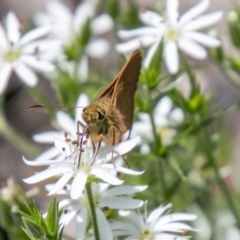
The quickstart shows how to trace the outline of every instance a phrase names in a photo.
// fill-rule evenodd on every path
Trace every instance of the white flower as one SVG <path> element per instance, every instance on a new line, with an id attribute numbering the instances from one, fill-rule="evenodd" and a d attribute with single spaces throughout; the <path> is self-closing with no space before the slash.
<path id="1" fill-rule="evenodd" d="M 87 34 L 83 32 L 85 24 L 90 20 L 90 30 L 92 36 L 102 34 L 112 29 L 113 25 L 113 22 L 110 16 L 106 14 L 102 14 L 94 18 L 96 11 L 97 5 L 95 1 L 87 1 L 80 4 L 75 11 L 76 12 L 72 15 L 71 10 L 58 1 L 49 1 L 46 6 L 46 13 L 39 13 L 36 18 L 36 22 L 38 25 L 49 24 L 53 24 L 53 30 L 52 34 L 53 36 L 62 40 L 63 48 L 70 46 L 80 38 L 82 34 Z M 85 43 L 86 45 L 80 47 L 84 47 L 84 52 L 79 61 L 78 71 L 80 75 L 82 80 L 86 79 L 88 75 L 88 57 L 99 58 L 103 57 L 109 50 L 109 42 L 102 38 L 94 38 L 90 37 L 89 41 Z"/>
<path id="2" fill-rule="evenodd" d="M 138 175 L 144 172 L 137 172 L 131 169 L 113 165 L 113 163 L 107 163 L 113 158 L 124 155 L 132 149 L 139 142 L 139 136 L 122 142 L 116 145 L 102 147 L 98 150 L 97 155 L 93 153 L 91 142 L 84 139 L 82 142 L 81 132 L 78 132 L 73 140 L 67 137 L 64 141 L 57 139 L 55 141 L 55 147 L 63 153 L 55 160 L 37 161 L 27 161 L 24 157 L 23 159 L 25 163 L 31 166 L 49 166 L 49 168 L 26 179 L 23 180 L 29 184 L 33 184 L 51 177 L 58 176 L 59 179 L 51 190 L 48 195 L 52 195 L 56 193 L 65 186 L 68 182 L 72 181 L 71 188 L 71 198 L 76 199 L 80 197 L 87 181 L 99 180 L 114 185 L 119 185 L 124 182 L 117 177 L 116 178 L 117 173 L 123 173 L 133 175 Z"/>
<path id="3" fill-rule="evenodd" d="M 170 127 L 173 127 L 183 122 L 184 118 L 183 111 L 179 108 L 173 108 L 172 104 L 172 100 L 169 97 L 165 96 L 157 104 L 153 113 L 154 122 L 157 132 L 161 137 L 162 142 L 165 146 L 166 145 L 170 144 L 172 140 L 176 133 L 176 131 L 172 128 Z M 140 113 L 139 116 L 140 121 L 138 121 L 134 122 L 132 135 L 140 135 L 144 140 L 144 138 L 148 141 L 152 141 L 153 139 L 153 133 L 150 118 L 148 114 L 144 113 Z M 145 144 L 141 144 L 142 153 L 148 153 L 149 151 L 149 147 Z"/>
<path id="4" fill-rule="evenodd" d="M 44 61 L 40 59 L 42 53 L 49 50 L 55 45 L 54 41 L 40 40 L 39 39 L 44 37 L 49 33 L 51 29 L 49 25 L 37 28 L 30 31 L 21 36 L 21 25 L 16 16 L 13 12 L 9 12 L 6 17 L 5 27 L 0 24 L 0 89 L 0 95 L 5 90 L 12 71 L 14 71 L 21 80 L 26 84 L 31 87 L 36 86 L 38 78 L 34 71 L 47 72 L 51 72 L 54 68 L 53 64 L 47 61 Z"/>
<path id="5" fill-rule="evenodd" d="M 34 141 L 39 142 L 37 143 L 53 144 L 56 138 L 64 140 L 64 131 L 68 134 L 70 138 L 74 137 L 77 131 L 77 122 L 80 121 L 83 123 L 82 114 L 83 107 L 85 107 L 89 104 L 89 100 L 87 96 L 85 94 L 81 94 L 78 99 L 76 105 L 76 106 L 80 108 L 75 108 L 75 119 L 73 119 L 66 113 L 61 111 L 57 112 L 56 116 L 56 120 L 57 126 L 59 129 L 59 131 L 51 131 L 35 134 L 33 137 Z M 49 149 L 41 154 L 35 159 L 34 160 L 36 161 L 40 161 L 48 159 L 53 159 L 61 155 L 61 151 L 60 151 L 55 147 L 54 146 Z"/>
<path id="6" fill-rule="evenodd" d="M 154 55 L 161 40 L 164 40 L 164 51 L 163 49 L 165 63 L 167 68 L 171 74 L 177 73 L 179 69 L 179 64 L 178 49 L 190 56 L 197 59 L 202 59 L 206 58 L 207 54 L 206 50 L 201 45 L 209 47 L 217 47 L 220 45 L 220 41 L 216 39 L 198 31 L 200 29 L 206 28 L 218 22 L 222 16 L 222 12 L 215 12 L 200 16 L 204 12 L 205 12 L 209 5 L 209 0 L 203 0 L 197 5 L 188 11 L 179 18 L 177 8 L 178 10 L 178 0 L 166 0 L 166 17 L 164 18 L 155 12 L 146 10 L 140 10 L 139 15 L 140 20 L 147 26 L 132 30 L 119 30 L 119 37 L 123 39 L 132 39 L 124 43 L 121 43 L 116 46 L 118 52 L 125 53 L 141 47 L 150 47 L 145 58 L 143 66 L 148 67 Z"/>
<path id="7" fill-rule="evenodd" d="M 189 238 L 186 235 L 188 231 L 195 231 L 197 230 L 182 222 L 183 221 L 190 221 L 194 220 L 198 217 L 194 214 L 180 213 L 164 214 L 167 210 L 171 208 L 171 203 L 165 206 L 161 206 L 156 209 L 152 211 L 148 217 L 143 217 L 142 215 L 135 212 L 125 211 L 121 211 L 119 212 L 122 217 L 126 218 L 126 221 L 122 222 L 116 222 L 112 224 L 112 227 L 115 237 L 126 236 L 126 240 L 164 240 L 168 239 L 177 240 L 185 240 Z"/>
<path id="8" fill-rule="evenodd" d="M 142 200 L 134 199 L 121 195 L 128 194 L 132 194 L 138 192 L 144 191 L 148 186 L 125 186 L 115 187 L 108 190 L 108 184 L 98 184 L 94 183 L 91 185 L 92 193 L 96 210 L 99 231 L 100 233 L 101 239 L 113 239 L 112 232 L 110 228 L 109 224 L 103 212 L 110 209 L 134 209 L 142 206 L 144 202 Z M 77 230 L 76 239 L 82 239 L 85 235 L 86 228 L 89 223 L 89 199 L 85 191 L 79 198 L 75 200 L 69 199 L 65 199 L 59 202 L 59 207 L 64 209 L 62 217 L 61 222 L 66 225 L 76 216 L 77 226 L 76 225 Z M 57 193 L 61 194 L 69 194 L 69 190 L 70 186 L 67 186 L 67 188 Z M 51 189 L 51 185 L 46 187 Z"/>

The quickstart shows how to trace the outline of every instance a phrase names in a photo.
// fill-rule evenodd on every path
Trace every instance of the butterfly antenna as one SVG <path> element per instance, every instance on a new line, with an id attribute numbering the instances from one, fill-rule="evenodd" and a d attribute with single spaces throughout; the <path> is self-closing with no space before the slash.
<path id="1" fill-rule="evenodd" d="M 75 108 L 83 108 L 85 107 L 75 106 L 64 106 L 50 105 L 33 105 L 29 107 L 26 109 L 41 108 L 68 108 L 66 109 Z"/>

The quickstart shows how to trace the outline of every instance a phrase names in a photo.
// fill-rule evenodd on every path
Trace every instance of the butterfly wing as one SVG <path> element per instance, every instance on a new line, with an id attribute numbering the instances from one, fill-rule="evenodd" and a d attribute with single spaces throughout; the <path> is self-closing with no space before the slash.
<path id="1" fill-rule="evenodd" d="M 111 84 L 99 95 L 97 99 L 105 97 L 111 99 L 111 104 L 118 109 L 124 118 L 124 122 L 127 129 L 130 129 L 132 123 L 133 117 L 134 102 L 135 90 L 136 92 L 141 66 L 141 62 L 142 58 L 140 50 L 135 50 L 137 51 L 133 52 L 129 59 L 120 72 Z"/>

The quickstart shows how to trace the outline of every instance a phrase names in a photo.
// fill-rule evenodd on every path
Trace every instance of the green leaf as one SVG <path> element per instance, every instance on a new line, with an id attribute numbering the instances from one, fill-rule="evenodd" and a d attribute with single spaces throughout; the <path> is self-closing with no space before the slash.
<path id="1" fill-rule="evenodd" d="M 23 217 L 22 219 L 24 224 L 24 228 L 23 229 L 29 238 L 34 239 L 41 239 L 44 235 L 45 237 L 45 232 L 41 225 L 37 223 L 33 220 L 32 220 L 29 218 L 27 218 Z"/>

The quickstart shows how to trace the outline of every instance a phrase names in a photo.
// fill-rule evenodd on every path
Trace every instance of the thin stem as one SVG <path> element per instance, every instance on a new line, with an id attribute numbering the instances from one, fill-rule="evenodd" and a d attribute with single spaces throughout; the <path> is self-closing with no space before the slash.
<path id="1" fill-rule="evenodd" d="M 159 151 L 162 145 L 160 137 L 158 136 L 154 120 L 153 113 L 151 112 L 147 113 L 149 114 L 151 124 L 154 138 L 155 142 L 155 155 L 159 157 Z M 161 173 L 159 174 L 158 174 L 161 184 L 161 185 L 163 189 L 162 194 L 163 200 L 165 200 L 165 194 L 166 186 L 164 174 L 163 167 L 163 158 L 161 158 L 156 165 L 156 169 Z M 148 98 L 152 106 L 152 100 L 150 91 L 148 89 Z"/>
<path id="2" fill-rule="evenodd" d="M 95 235 L 95 240 L 100 240 L 99 230 L 98 227 L 96 213 L 95 205 L 92 193 L 91 184 L 92 183 L 87 183 L 85 188 L 88 198 L 90 208 L 91 218 L 93 227 L 94 237 Z"/>
<path id="3" fill-rule="evenodd" d="M 207 132 L 202 129 L 201 143 L 205 151 L 206 156 L 208 160 L 214 171 L 219 187 L 220 187 L 225 198 L 225 200 L 235 217 L 238 228 L 240 229 L 240 220 L 237 209 L 236 208 L 230 192 L 229 191 L 226 185 L 219 172 L 219 169 L 215 159 L 214 160 L 214 156 L 212 154 L 211 142 L 209 138 Z"/>
<path id="4" fill-rule="evenodd" d="M 3 100 L 4 99 L 0 98 L 0 135 L 4 137 L 6 139 L 13 145 L 18 149 L 23 152 L 24 155 L 29 155 L 27 156 L 33 157 L 39 154 L 39 149 L 30 141 L 18 132 L 10 125 L 6 119 L 3 108 Z"/>

